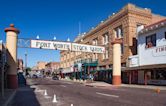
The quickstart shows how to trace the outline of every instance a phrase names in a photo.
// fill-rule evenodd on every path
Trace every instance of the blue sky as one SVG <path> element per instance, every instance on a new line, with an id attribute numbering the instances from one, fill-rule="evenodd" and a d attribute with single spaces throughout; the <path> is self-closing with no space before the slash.
<path id="1" fill-rule="evenodd" d="M 5 38 L 4 28 L 8 27 L 10 23 L 14 23 L 15 25 L 21 32 L 19 35 L 19 38 L 28 38 L 35 39 L 36 35 L 40 35 L 40 39 L 52 40 L 55 35 L 58 40 L 67 40 L 68 36 L 72 41 L 78 34 L 78 23 L 81 22 L 81 32 L 85 32 L 90 31 L 91 27 L 95 27 L 101 21 L 105 19 L 114 12 L 116 12 L 122 8 L 122 7 L 128 3 L 132 3 L 140 7 L 145 8 L 150 8 L 153 13 L 160 14 L 166 17 L 166 10 L 165 3 L 166 5 L 166 0 L 0 0 L 0 41 L 1 39 L 5 42 L 6 36 Z M 24 59 L 25 52 L 29 53 L 28 54 L 28 66 L 34 66 L 37 61 L 59 61 L 60 57 L 59 51 L 50 50 L 30 49 L 18 48 L 18 58 Z"/>

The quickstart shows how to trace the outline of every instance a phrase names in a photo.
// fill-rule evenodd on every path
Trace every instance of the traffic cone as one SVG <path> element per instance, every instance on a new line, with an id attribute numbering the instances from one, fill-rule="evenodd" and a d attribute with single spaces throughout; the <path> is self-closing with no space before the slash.
<path id="1" fill-rule="evenodd" d="M 47 95 L 47 90 L 45 90 L 44 95 L 47 96 L 48 94 Z"/>
<path id="2" fill-rule="evenodd" d="M 56 103 L 57 103 L 56 95 L 54 93 L 53 101 L 51 102 Z"/>
<path id="3" fill-rule="evenodd" d="M 154 90 L 156 91 L 155 92 L 159 94 L 160 93 L 160 89 L 158 88 Z"/>
<path id="4" fill-rule="evenodd" d="M 70 105 L 73 106 L 73 104 Z"/>

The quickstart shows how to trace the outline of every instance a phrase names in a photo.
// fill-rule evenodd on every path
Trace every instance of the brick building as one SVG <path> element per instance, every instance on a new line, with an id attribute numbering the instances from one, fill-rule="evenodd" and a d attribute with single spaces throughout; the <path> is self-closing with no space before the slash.
<path id="1" fill-rule="evenodd" d="M 45 64 L 46 66 L 47 62 L 40 61 L 38 62 L 37 63 L 37 67 L 36 65 L 37 69 L 38 70 L 44 70 L 45 68 Z"/>
<path id="2" fill-rule="evenodd" d="M 126 61 L 128 57 L 137 54 L 137 42 L 136 37 L 137 39 L 137 33 L 142 26 L 142 25 L 145 26 L 156 22 L 165 18 L 165 17 L 159 15 L 153 14 L 151 10 L 146 8 L 141 8 L 136 6 L 132 4 L 128 4 L 121 9 L 121 10 L 116 13 L 114 13 L 105 20 L 100 23 L 95 27 L 90 30 L 89 32 L 79 35 L 75 38 L 74 42 L 78 43 L 103 46 L 107 49 L 106 50 L 104 54 L 86 53 L 81 52 L 77 52 L 61 51 L 60 54 L 61 56 L 60 61 L 60 65 L 63 70 L 68 69 L 68 70 L 72 69 L 71 70 L 66 72 L 69 73 L 78 72 L 74 74 L 76 77 L 82 75 L 89 75 L 90 73 L 95 74 L 97 80 L 103 80 L 107 81 L 111 79 L 110 77 L 112 73 L 113 55 L 111 42 L 116 38 L 121 38 L 123 39 L 123 43 L 121 45 L 121 60 L 122 68 L 127 66 Z M 81 71 L 78 70 L 78 63 L 81 63 L 82 66 Z M 123 72 L 121 76 L 125 78 L 125 72 L 123 75 Z"/>
<path id="3" fill-rule="evenodd" d="M 46 70 L 50 70 L 52 72 L 56 71 L 57 72 L 58 72 L 60 65 L 60 63 L 58 62 L 50 62 L 46 64 L 45 67 Z"/>

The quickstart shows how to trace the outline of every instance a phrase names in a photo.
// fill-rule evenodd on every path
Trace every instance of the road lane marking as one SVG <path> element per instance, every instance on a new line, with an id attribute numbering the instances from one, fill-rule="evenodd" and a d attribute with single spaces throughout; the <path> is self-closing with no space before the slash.
<path id="1" fill-rule="evenodd" d="M 36 92 L 44 92 L 44 90 L 37 89 L 37 90 L 34 91 Z"/>
<path id="2" fill-rule="evenodd" d="M 70 85 L 74 83 L 71 82 L 60 82 L 64 84 L 69 84 Z"/>
<path id="3" fill-rule="evenodd" d="M 37 86 L 35 85 L 31 85 L 30 88 L 37 88 Z"/>
<path id="4" fill-rule="evenodd" d="M 106 94 L 104 93 L 96 92 L 96 94 L 106 96 L 112 97 L 119 98 L 119 96 L 115 95 Z"/>
<path id="5" fill-rule="evenodd" d="M 59 86 L 66 87 L 65 85 L 61 85 Z"/>
<path id="6" fill-rule="evenodd" d="M 47 98 L 48 99 L 52 97 L 50 96 L 45 96 L 45 98 Z"/>

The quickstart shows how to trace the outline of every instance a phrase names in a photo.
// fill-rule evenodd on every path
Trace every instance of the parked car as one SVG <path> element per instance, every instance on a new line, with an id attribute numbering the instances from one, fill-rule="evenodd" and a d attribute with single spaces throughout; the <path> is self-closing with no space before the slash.
<path id="1" fill-rule="evenodd" d="M 36 76 L 39 78 L 44 78 L 44 75 L 40 74 Z"/>
<path id="2" fill-rule="evenodd" d="M 59 80 L 59 77 L 57 76 L 53 76 L 52 79 L 55 80 Z"/>
<path id="3" fill-rule="evenodd" d="M 33 74 L 32 78 L 37 78 L 39 77 L 35 74 Z"/>

